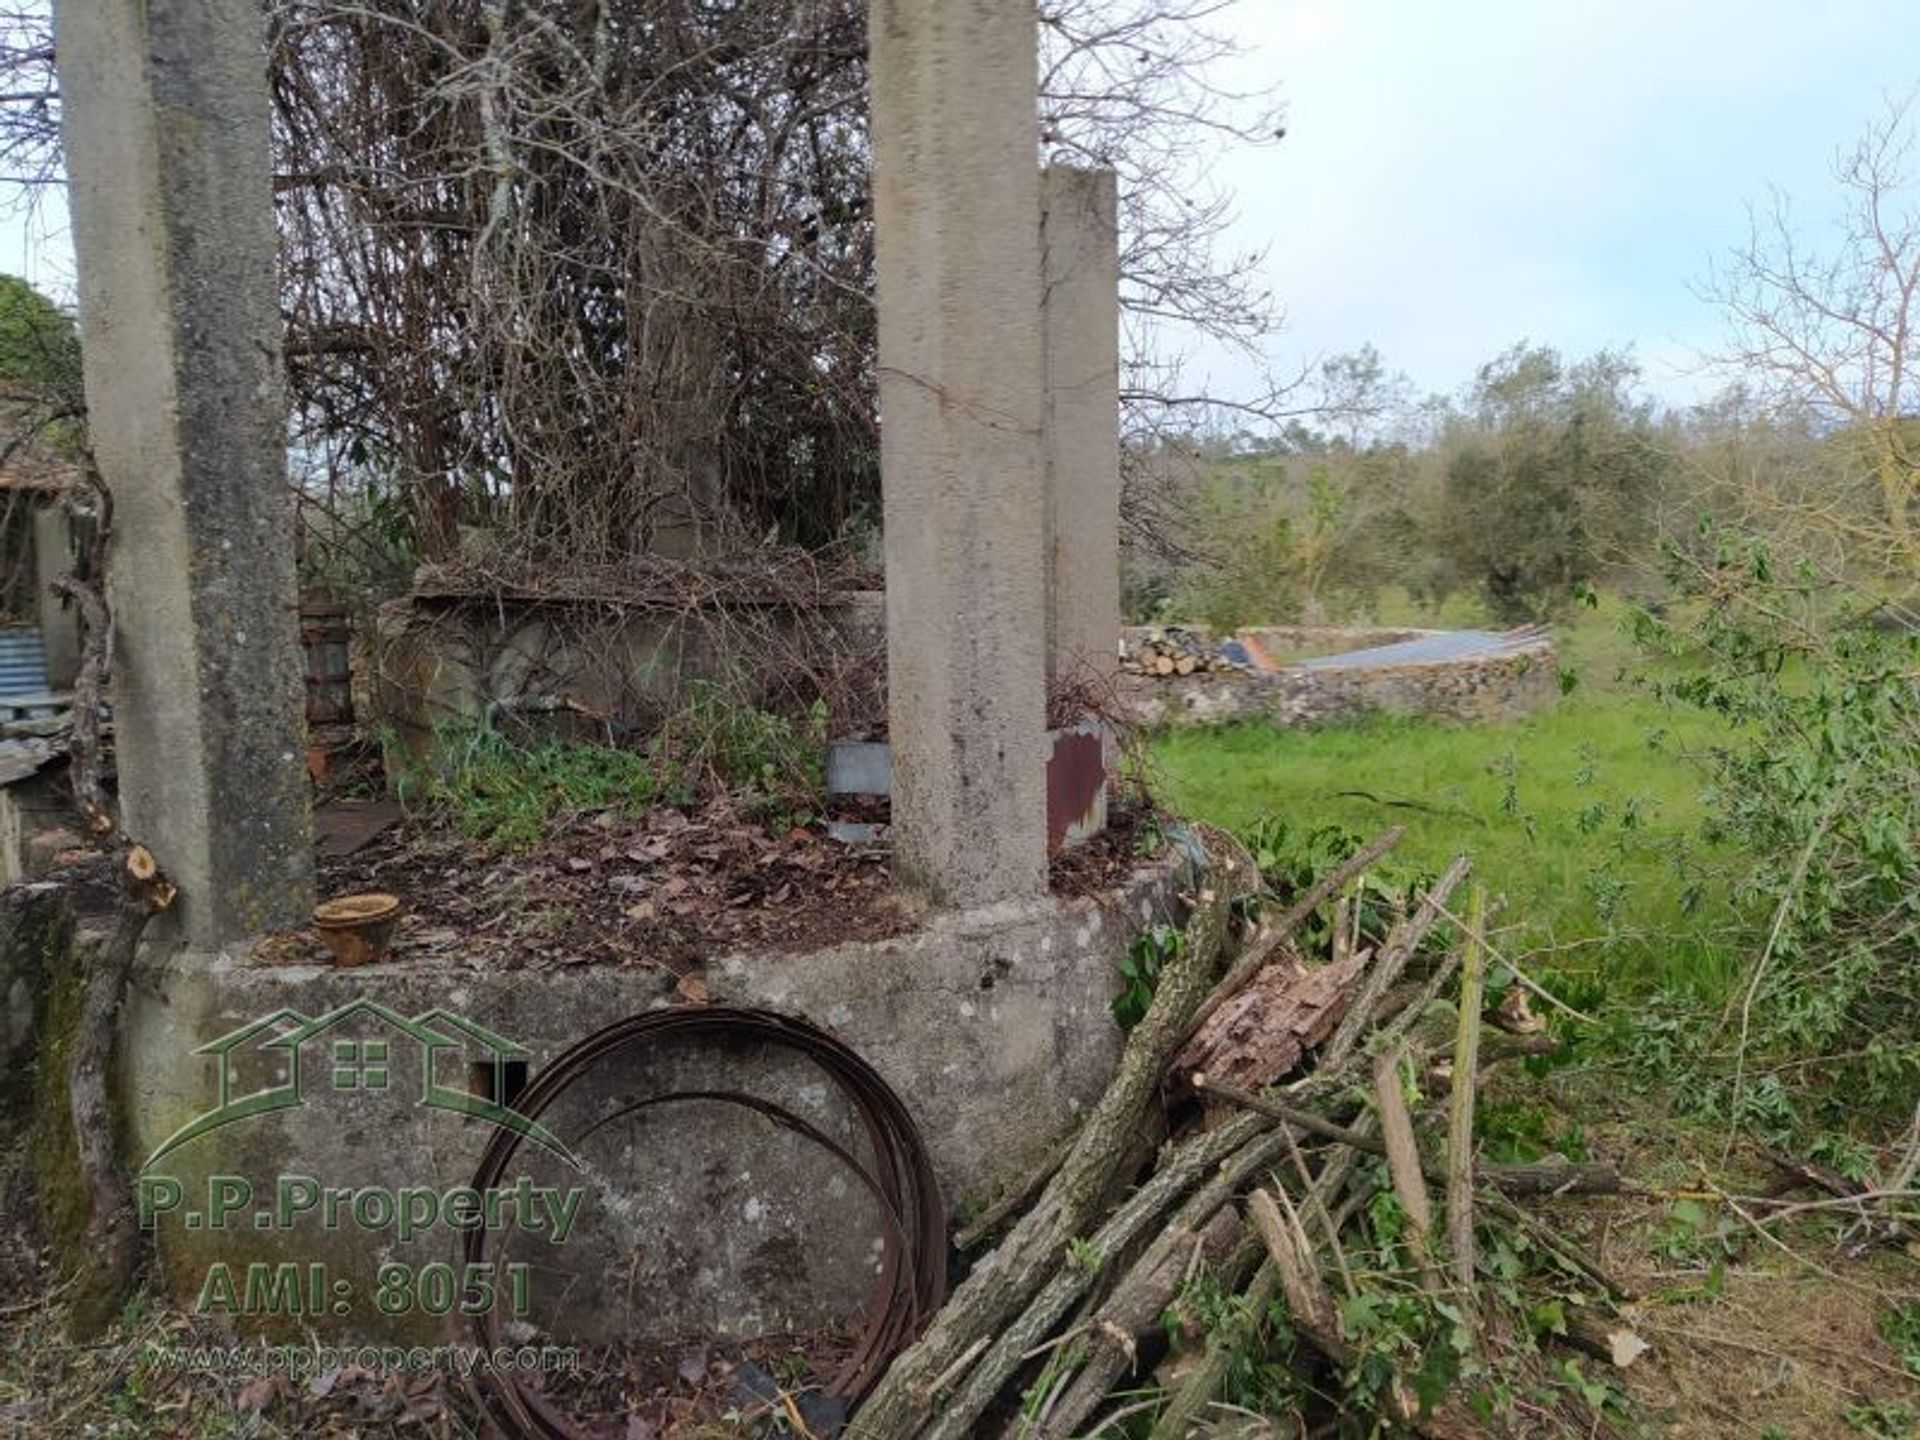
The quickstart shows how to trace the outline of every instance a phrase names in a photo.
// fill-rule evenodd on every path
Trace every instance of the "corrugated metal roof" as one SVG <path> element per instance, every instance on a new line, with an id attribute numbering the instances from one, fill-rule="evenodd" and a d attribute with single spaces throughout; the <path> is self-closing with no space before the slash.
<path id="1" fill-rule="evenodd" d="M 50 689 L 43 638 L 37 626 L 0 626 L 0 699 L 44 694 Z"/>
<path id="2" fill-rule="evenodd" d="M 1322 670 L 1456 662 L 1475 659 L 1493 658 L 1542 646 L 1549 636 L 1543 627 L 1529 626 L 1500 633 L 1472 630 L 1451 631 L 1390 645 L 1314 658 L 1300 663 L 1300 668 Z"/>

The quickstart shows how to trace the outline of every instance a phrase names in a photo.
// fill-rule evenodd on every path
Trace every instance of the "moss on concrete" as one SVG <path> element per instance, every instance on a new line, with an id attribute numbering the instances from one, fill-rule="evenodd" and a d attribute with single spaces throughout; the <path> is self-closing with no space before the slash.
<path id="1" fill-rule="evenodd" d="M 69 1328 L 78 1335 L 97 1335 L 118 1317 L 126 1297 L 114 1287 L 91 1286 L 87 1278 L 93 1269 L 87 1241 L 92 1202 L 79 1166 L 66 1073 L 84 1002 L 86 957 L 97 938 L 70 935 L 61 952 L 47 955 L 47 1000 L 41 1040 L 29 1077 L 30 1124 L 27 1133 L 27 1165 L 44 1232 L 61 1270 L 80 1277 L 69 1298 Z M 117 1155 L 129 1154 L 130 1119 L 123 1107 L 116 1106 L 112 1119 Z M 121 1063 L 117 1055 L 109 1073 L 109 1094 L 123 1095 Z"/>
<path id="2" fill-rule="evenodd" d="M 70 945 L 65 955 L 48 957 L 48 995 L 41 1043 L 30 1074 L 30 1123 L 28 1142 L 32 1178 L 46 1232 L 64 1269 L 76 1267 L 83 1257 L 82 1244 L 91 1206 L 79 1170 L 66 1081 L 68 1060 L 80 1016 L 84 992 L 78 949 Z"/>

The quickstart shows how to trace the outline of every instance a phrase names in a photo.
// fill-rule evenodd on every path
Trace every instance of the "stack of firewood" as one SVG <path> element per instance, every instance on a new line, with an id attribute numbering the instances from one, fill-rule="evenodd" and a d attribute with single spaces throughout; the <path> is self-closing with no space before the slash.
<path id="1" fill-rule="evenodd" d="M 1245 667 L 1228 658 L 1202 633 L 1180 626 L 1153 627 L 1143 634 L 1126 637 L 1122 644 L 1121 667 L 1125 672 L 1163 677 L 1236 670 Z"/>
<path id="2" fill-rule="evenodd" d="M 1110 1434 L 1121 1415 L 1156 1440 L 1214 1433 L 1227 1377 L 1282 1300 L 1302 1393 L 1336 1397 L 1362 1368 L 1364 1338 L 1345 1328 L 1347 1309 L 1366 1284 L 1392 1295 L 1421 1294 L 1459 1320 L 1480 1353 L 1498 1352 L 1504 1330 L 1476 1256 L 1476 1224 L 1525 1230 L 1529 1250 L 1594 1279 L 1595 1308 L 1569 1306 L 1568 1337 L 1617 1363 L 1639 1343 L 1605 1308 L 1610 1286 L 1585 1254 L 1519 1205 L 1521 1198 L 1621 1190 L 1620 1176 L 1602 1163 L 1486 1163 L 1475 1157 L 1474 1100 L 1485 1068 L 1553 1044 L 1524 1005 L 1508 1000 L 1485 1018 L 1514 1032 L 1482 1036 L 1487 921 L 1478 895 L 1450 909 L 1470 870 L 1464 856 L 1386 923 L 1363 927 L 1345 893 L 1399 838 L 1389 830 L 1276 914 L 1250 856 L 1230 838 L 1208 831 L 1211 865 L 1178 951 L 1163 967 L 1149 1012 L 1131 1033 L 1116 1081 L 1051 1163 L 956 1237 L 962 1250 L 998 1238 L 857 1411 L 852 1431 L 867 1440 L 953 1440 Z M 1460 1395 L 1418 1400 L 1412 1377 L 1394 1371 L 1363 1403 L 1386 1428 L 1444 1437 L 1499 1435 Z M 1242 1301 L 1185 1349 L 1171 1343 L 1188 1286 L 1202 1270 Z M 1370 1217 L 1383 1191 L 1399 1203 L 1401 1274 L 1379 1276 L 1381 1244 Z M 1309 1416 L 1294 1416 L 1291 1429 L 1247 1433 L 1307 1433 Z M 1328 937 L 1307 954 L 1306 933 Z"/>

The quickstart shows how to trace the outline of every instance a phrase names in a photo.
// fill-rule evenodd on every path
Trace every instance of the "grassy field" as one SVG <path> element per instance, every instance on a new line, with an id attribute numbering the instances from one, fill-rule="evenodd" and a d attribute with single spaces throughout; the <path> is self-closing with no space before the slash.
<path id="1" fill-rule="evenodd" d="M 1620 626 L 1624 606 L 1607 600 L 1557 632 L 1561 663 L 1574 676 L 1574 688 L 1549 709 L 1513 722 L 1471 728 L 1387 717 L 1349 728 L 1290 732 L 1259 726 L 1165 733 L 1150 748 L 1159 791 L 1176 811 L 1238 830 L 1277 815 L 1297 834 L 1328 824 L 1371 835 L 1392 822 L 1408 828 L 1396 858 L 1435 871 L 1461 850 L 1471 853 L 1488 887 L 1508 897 L 1504 923 L 1521 927 L 1509 940 L 1556 970 L 1602 968 L 1625 989 L 1651 984 L 1720 992 L 1734 963 L 1724 944 L 1726 860 L 1701 840 L 1704 777 L 1693 757 L 1719 733 L 1710 719 L 1663 705 L 1642 684 L 1640 664 Z"/>

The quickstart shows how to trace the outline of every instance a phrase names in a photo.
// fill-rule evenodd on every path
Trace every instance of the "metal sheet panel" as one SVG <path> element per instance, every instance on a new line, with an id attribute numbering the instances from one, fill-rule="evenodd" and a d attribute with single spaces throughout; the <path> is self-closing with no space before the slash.
<path id="1" fill-rule="evenodd" d="M 9 697 L 45 694 L 49 689 L 44 642 L 36 626 L 0 626 L 0 697 Z"/>

